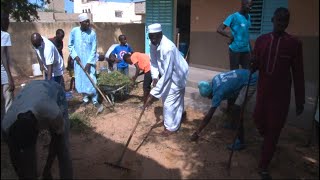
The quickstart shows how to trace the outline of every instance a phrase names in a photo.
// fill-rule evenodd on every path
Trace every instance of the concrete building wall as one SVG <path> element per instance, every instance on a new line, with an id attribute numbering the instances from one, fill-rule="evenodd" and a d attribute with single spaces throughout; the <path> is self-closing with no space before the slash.
<path id="1" fill-rule="evenodd" d="M 56 29 L 60 28 L 65 31 L 64 45 L 63 52 L 64 57 L 65 65 L 67 65 L 67 58 L 69 54 L 68 48 L 69 34 L 73 27 L 79 26 L 79 23 L 75 22 L 66 22 L 44 23 L 24 23 L 12 22 L 10 24 L 8 32 L 11 33 L 12 47 L 10 48 L 11 66 L 12 72 L 14 76 L 32 76 L 32 70 L 31 65 L 37 62 L 36 55 L 33 49 L 30 41 L 30 37 L 32 33 L 37 32 L 44 36 L 49 38 L 54 36 Z M 118 36 L 121 34 L 125 34 L 127 37 L 128 43 L 133 47 L 134 51 L 140 52 L 144 52 L 144 24 L 130 24 L 108 23 L 93 23 L 92 26 L 97 34 L 98 43 L 97 52 L 105 54 L 109 47 L 113 44 L 118 42 Z"/>
<path id="2" fill-rule="evenodd" d="M 229 1 L 207 0 L 191 0 L 190 39 L 190 64 L 195 66 L 202 67 L 206 67 L 210 69 L 229 69 L 228 51 L 227 38 L 223 37 L 216 32 L 217 28 L 224 20 L 228 15 L 238 10 L 240 6 L 240 1 Z"/>
<path id="3" fill-rule="evenodd" d="M 38 12 L 39 19 L 35 21 L 38 22 L 78 22 L 78 19 L 79 13 L 71 13 L 73 14 L 62 13 L 44 12 Z M 92 23 L 92 14 L 88 13 L 89 18 Z"/>
<path id="4" fill-rule="evenodd" d="M 81 0 L 75 0 L 74 3 L 74 12 L 77 13 L 82 13 L 84 9 L 87 13 L 90 9 L 90 11 L 93 15 L 93 22 L 108 22 L 129 23 L 141 23 L 142 17 L 141 15 L 136 15 L 135 12 L 135 3 L 131 2 L 129 3 L 107 2 L 102 2 L 94 1 L 86 3 L 82 3 Z M 121 17 L 117 17 L 115 16 L 116 12 L 117 11 L 121 12 Z"/>
<path id="5" fill-rule="evenodd" d="M 65 3 L 64 0 L 51 0 L 49 4 L 48 5 L 48 9 L 54 10 L 56 12 L 65 12 L 64 3 Z"/>
<path id="6" fill-rule="evenodd" d="M 305 75 L 307 81 L 316 82 L 319 84 L 319 0 L 298 1 L 300 0 L 290 0 L 288 6 L 291 14 L 289 27 L 288 27 L 287 31 L 292 34 L 296 35 L 302 41 L 303 45 L 304 63 Z"/>

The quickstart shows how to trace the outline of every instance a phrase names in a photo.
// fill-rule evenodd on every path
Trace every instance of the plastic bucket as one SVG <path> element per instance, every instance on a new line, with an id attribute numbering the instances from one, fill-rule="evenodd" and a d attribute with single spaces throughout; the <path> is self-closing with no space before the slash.
<path id="1" fill-rule="evenodd" d="M 32 64 L 33 76 L 41 76 L 42 74 L 42 72 L 41 72 L 39 63 L 35 63 L 37 64 Z"/>

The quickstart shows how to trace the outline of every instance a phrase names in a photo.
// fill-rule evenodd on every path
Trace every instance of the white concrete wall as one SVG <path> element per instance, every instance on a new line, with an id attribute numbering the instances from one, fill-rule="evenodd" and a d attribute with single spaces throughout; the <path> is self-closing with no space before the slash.
<path id="1" fill-rule="evenodd" d="M 136 15 L 135 12 L 135 3 L 128 3 L 106 2 L 98 2 L 96 1 L 83 4 L 82 5 L 81 0 L 74 0 L 74 13 L 82 13 L 84 8 L 85 9 L 89 9 L 93 16 L 93 22 L 109 22 L 130 23 L 142 23 L 142 16 L 140 15 Z M 122 17 L 115 17 L 115 11 L 122 11 Z"/>

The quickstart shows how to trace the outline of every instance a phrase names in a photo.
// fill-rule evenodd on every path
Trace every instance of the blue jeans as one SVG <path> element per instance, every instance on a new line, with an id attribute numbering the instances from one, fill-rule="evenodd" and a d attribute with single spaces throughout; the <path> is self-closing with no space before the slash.
<path id="1" fill-rule="evenodd" d="M 118 68 L 117 66 L 117 70 L 123 74 L 128 76 L 129 74 L 129 68 L 128 67 L 124 68 Z"/>
<path id="2" fill-rule="evenodd" d="M 117 70 L 123 74 L 127 76 L 129 76 L 129 68 L 128 67 L 124 68 L 118 68 L 117 66 Z M 128 87 L 127 85 L 124 89 L 125 94 L 128 94 L 128 90 L 129 92 Z"/>
<path id="3" fill-rule="evenodd" d="M 229 47 L 229 54 L 230 66 L 230 70 L 238 69 L 240 68 L 240 64 L 242 69 L 248 69 L 250 64 L 250 52 L 233 52 Z"/>

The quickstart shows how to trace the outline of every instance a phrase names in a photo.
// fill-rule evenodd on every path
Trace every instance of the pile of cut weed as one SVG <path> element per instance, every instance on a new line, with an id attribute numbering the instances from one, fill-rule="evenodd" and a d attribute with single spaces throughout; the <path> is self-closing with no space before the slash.
<path id="1" fill-rule="evenodd" d="M 110 73 L 104 72 L 100 73 L 98 78 L 97 80 L 97 84 L 100 85 L 105 86 L 103 85 L 112 86 L 117 86 L 130 85 L 132 83 L 131 79 L 127 76 L 123 74 L 118 71 L 114 71 Z"/>

